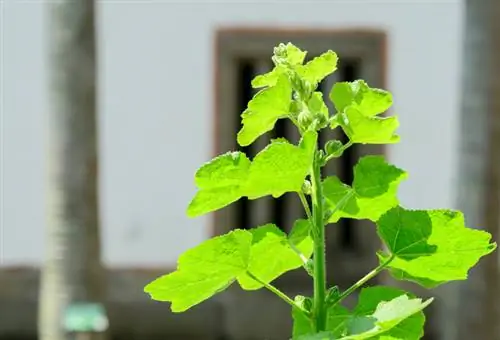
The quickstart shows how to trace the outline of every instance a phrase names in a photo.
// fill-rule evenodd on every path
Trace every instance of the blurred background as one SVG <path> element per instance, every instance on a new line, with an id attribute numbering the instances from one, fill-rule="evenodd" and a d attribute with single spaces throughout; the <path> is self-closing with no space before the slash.
<path id="1" fill-rule="evenodd" d="M 241 201 L 213 215 L 189 220 L 184 212 L 195 191 L 193 176 L 199 166 L 217 154 L 238 148 L 234 139 L 240 126 L 239 116 L 253 94 L 249 80 L 270 69 L 273 46 L 289 41 L 308 51 L 308 60 L 330 48 L 340 55 L 339 70 L 320 85 L 326 94 L 334 81 L 364 79 L 372 86 L 391 90 L 395 102 L 390 112 L 399 115 L 401 142 L 393 146 L 354 146 L 339 162 L 326 169 L 349 183 L 352 167 L 361 155 L 376 152 L 411 174 L 400 188 L 401 205 L 413 208 L 457 208 L 464 211 L 469 226 L 490 231 L 498 241 L 500 215 L 500 0 L 273 1 L 65 0 L 0 0 L 1 217 L 0 250 L 0 340 L 112 339 L 117 340 L 281 340 L 289 338 L 291 323 L 288 306 L 264 291 L 246 293 L 235 287 L 183 314 L 171 314 L 168 304 L 152 302 L 143 291 L 144 284 L 174 268 L 179 254 L 207 238 L 234 228 L 248 228 L 273 220 L 286 231 L 300 214 L 300 203 L 290 194 L 276 200 Z M 427 311 L 426 340 L 500 340 L 500 271 L 497 252 L 481 261 L 467 282 L 448 284 L 432 291 L 393 281 L 388 275 L 379 276 L 373 283 L 399 285 L 423 296 L 438 297 Z M 381 246 L 368 222 L 348 220 L 328 229 L 329 280 L 344 288 L 370 270 L 376 262 L 374 251 Z M 67 334 L 83 330 L 67 322 L 69 306 L 79 302 L 103 303 L 107 317 L 91 307 L 74 313 L 90 320 L 87 334 Z M 307 294 L 312 288 L 307 276 L 293 272 L 275 282 L 278 287 L 291 294 Z M 288 124 L 282 123 L 247 151 L 252 156 L 273 137 L 297 138 Z M 325 133 L 323 140 L 345 136 Z"/>

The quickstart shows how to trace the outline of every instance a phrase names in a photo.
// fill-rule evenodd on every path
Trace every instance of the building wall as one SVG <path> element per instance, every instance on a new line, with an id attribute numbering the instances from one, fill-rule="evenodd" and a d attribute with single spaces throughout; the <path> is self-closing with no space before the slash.
<path id="1" fill-rule="evenodd" d="M 417 208 L 454 206 L 453 182 L 455 174 L 459 81 L 459 58 L 461 51 L 462 7 L 460 1 L 318 1 L 180 1 L 123 1 L 107 0 L 99 3 L 100 111 L 101 192 L 104 259 L 108 265 L 118 267 L 139 266 L 154 267 L 172 265 L 181 252 L 202 240 L 210 234 L 208 218 L 188 219 L 183 212 L 194 192 L 193 175 L 197 167 L 212 156 L 213 52 L 214 33 L 217 27 L 248 26 L 319 28 L 376 28 L 388 31 L 388 88 L 396 97 L 393 112 L 400 115 L 402 142 L 387 149 L 390 160 L 410 172 L 410 179 L 401 186 L 402 204 Z M 2 232 L 0 236 L 0 266 L 39 265 L 43 250 L 44 200 L 44 140 L 45 116 L 48 112 L 46 1 L 3 0 L 0 4 L 2 39 L 2 162 Z"/>

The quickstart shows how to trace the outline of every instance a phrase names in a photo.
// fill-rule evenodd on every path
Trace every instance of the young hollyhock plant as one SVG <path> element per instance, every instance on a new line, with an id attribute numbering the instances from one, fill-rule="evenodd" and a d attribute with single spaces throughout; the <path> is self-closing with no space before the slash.
<path id="1" fill-rule="evenodd" d="M 425 319 L 423 311 L 432 301 L 418 298 L 402 290 L 385 286 L 362 287 L 368 281 L 386 269 L 395 279 L 412 281 L 429 289 L 451 281 L 466 279 L 468 271 L 484 256 L 494 251 L 496 246 L 488 232 L 466 228 L 462 212 L 447 209 L 412 210 L 400 204 L 397 197 L 398 185 L 408 177 L 405 171 L 389 163 L 380 155 L 363 156 L 353 169 L 353 183 L 342 183 L 337 176 L 321 177 L 321 168 L 355 144 L 394 144 L 401 139 L 395 132 L 399 125 L 397 117 L 380 117 L 392 105 L 392 95 L 387 91 L 370 87 L 365 81 L 339 82 L 333 85 L 328 97 L 335 106 L 335 112 L 329 112 L 321 92 L 316 91 L 319 82 L 337 69 L 338 56 L 331 50 L 304 64 L 306 52 L 289 43 L 276 46 L 272 59 L 275 65 L 271 72 L 256 77 L 252 82 L 253 88 L 263 88 L 249 101 L 247 109 L 242 114 L 242 127 L 237 136 L 238 145 L 247 146 L 272 129 L 278 119 L 290 119 L 301 134 L 300 142 L 296 145 L 282 138 L 274 140 L 251 160 L 243 152 L 229 152 L 218 156 L 200 167 L 194 176 L 198 191 L 187 208 L 187 215 L 195 217 L 220 209 L 244 197 L 254 200 L 269 195 L 276 198 L 288 192 L 296 192 L 303 204 L 307 219 L 297 220 L 288 235 L 274 224 L 259 225 L 250 230 L 236 229 L 224 235 L 212 238 L 179 256 L 177 270 L 155 280 L 144 288 L 154 300 L 171 302 L 172 312 L 182 312 L 208 299 L 236 282 L 245 290 L 268 289 L 290 306 L 294 324 L 291 336 L 293 340 L 354 340 L 369 339 L 392 340 L 416 340 L 422 338 Z M 384 247 L 374 255 L 379 259 L 379 265 L 343 292 L 335 287 L 327 287 L 325 255 L 325 228 L 343 218 L 372 220 Z M 292 299 L 272 285 L 272 281 L 289 271 L 301 268 L 312 276 L 313 297 L 297 296 Z M 340 129 L 348 136 L 350 142 L 328 141 L 322 148 L 318 143 L 318 132 L 323 129 Z M 357 306 L 351 310 L 343 306 L 344 298 L 360 288 Z"/>

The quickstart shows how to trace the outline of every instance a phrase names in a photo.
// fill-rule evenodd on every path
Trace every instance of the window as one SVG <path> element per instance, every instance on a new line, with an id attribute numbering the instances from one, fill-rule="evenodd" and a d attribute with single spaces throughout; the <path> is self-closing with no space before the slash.
<path id="1" fill-rule="evenodd" d="M 294 142 L 298 141 L 299 135 L 292 123 L 286 120 L 279 120 L 273 131 L 261 137 L 253 144 L 245 148 L 239 147 L 236 142 L 236 135 L 241 126 L 240 115 L 256 91 L 249 84 L 256 75 L 269 71 L 273 66 L 270 58 L 274 47 L 281 42 L 292 42 L 301 48 L 309 52 L 307 58 L 311 59 L 330 48 L 339 54 L 340 61 L 338 70 L 319 85 L 326 98 L 333 83 L 337 81 L 350 81 L 361 78 L 366 80 L 371 86 L 384 87 L 384 72 L 385 34 L 378 32 L 341 31 L 337 32 L 250 30 L 222 30 L 217 33 L 215 65 L 216 100 L 215 109 L 215 154 L 223 153 L 229 150 L 240 150 L 252 157 L 269 143 L 270 138 L 284 137 Z M 330 264 L 334 264 L 335 272 L 329 271 L 341 287 L 350 284 L 376 265 L 375 250 L 380 247 L 373 227 L 370 222 L 345 219 L 338 224 L 327 227 L 327 254 Z M 293 221 L 304 216 L 302 207 L 296 194 L 288 193 L 277 199 L 269 197 L 253 200 L 243 199 L 232 205 L 214 213 L 214 234 L 223 234 L 234 228 L 250 228 L 271 222 L 288 232 L 292 226 Z M 373 146 L 357 145 L 350 148 L 338 162 L 331 162 L 324 170 L 323 176 L 336 174 L 345 183 L 352 183 L 352 168 L 359 158 L 366 154 L 384 154 L 383 146 Z M 322 133 L 320 140 L 321 144 L 334 137 L 345 141 L 345 135 L 339 130 Z M 332 104 L 326 99 L 327 105 L 332 109 Z M 295 278 L 292 282 L 296 283 L 300 279 Z"/>

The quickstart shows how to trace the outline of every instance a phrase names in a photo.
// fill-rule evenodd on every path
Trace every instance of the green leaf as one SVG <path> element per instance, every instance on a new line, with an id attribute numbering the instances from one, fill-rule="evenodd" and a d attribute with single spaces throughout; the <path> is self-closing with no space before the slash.
<path id="1" fill-rule="evenodd" d="M 195 174 L 195 182 L 199 190 L 189 205 L 187 212 L 188 216 L 193 217 L 205 214 L 205 213 L 219 209 L 228 205 L 238 200 L 242 195 L 247 181 L 251 163 L 244 153 L 238 152 L 230 152 L 217 157 L 202 166 Z"/>
<path id="2" fill-rule="evenodd" d="M 303 137 L 299 146 L 281 141 L 274 141 L 258 154 L 252 162 L 241 152 L 228 153 L 215 158 L 201 167 L 195 175 L 195 181 L 199 190 L 189 205 L 187 211 L 188 216 L 195 217 L 222 208 L 243 197 L 254 199 L 268 195 L 278 197 L 287 192 L 300 191 L 305 178 L 312 163 L 314 148 L 317 136 L 315 132 L 309 131 Z"/>
<path id="3" fill-rule="evenodd" d="M 261 75 L 257 75 L 251 82 L 251 86 L 254 88 L 258 88 L 271 86 L 275 86 L 278 80 L 282 75 L 286 75 L 286 69 L 284 66 L 278 65 L 269 72 Z"/>
<path id="4" fill-rule="evenodd" d="M 449 210 L 407 210 L 399 206 L 390 210 L 380 218 L 377 224 L 377 231 L 389 250 L 395 257 L 389 265 L 395 277 L 416 282 L 426 287 L 434 287 L 449 281 L 460 280 L 466 280 L 469 269 L 475 265 L 481 257 L 490 253 L 496 249 L 496 243 L 490 243 L 491 235 L 484 231 L 465 228 L 464 218 L 461 212 Z M 392 255 L 386 254 L 378 254 L 382 262 L 386 260 Z"/>
<path id="5" fill-rule="evenodd" d="M 210 239 L 187 251 L 179 257 L 177 271 L 161 277 L 148 284 L 144 289 L 154 300 L 172 302 L 171 308 L 173 312 L 182 312 L 196 305 L 228 287 L 241 273 L 247 270 L 252 239 L 252 234 L 244 230 L 236 230 L 224 235 Z"/>
<path id="6" fill-rule="evenodd" d="M 290 244 L 302 253 L 305 257 L 309 258 L 312 254 L 314 245 L 312 239 L 310 235 L 310 229 L 311 229 L 309 221 L 304 219 L 296 220 L 292 229 L 289 236 L 289 240 Z"/>
<path id="7" fill-rule="evenodd" d="M 370 339 L 387 340 L 391 339 L 410 340 L 418 340 L 423 336 L 425 316 L 421 309 L 428 305 L 432 300 L 425 302 L 422 308 L 421 299 L 415 299 L 415 296 L 402 290 L 390 287 L 379 286 L 362 289 L 359 298 L 358 304 L 354 311 L 354 316 L 349 323 L 349 327 L 352 331 L 358 328 L 362 331 L 364 325 L 374 325 L 368 319 L 376 319 L 380 326 L 390 330 L 382 332 L 382 336 L 377 336 Z M 391 301 L 391 304 L 385 304 L 381 306 L 380 301 Z M 411 316 L 407 316 L 409 312 Z M 400 319 L 404 316 L 404 320 Z"/>
<path id="8" fill-rule="evenodd" d="M 285 233 L 272 224 L 268 224 L 263 226 L 250 230 L 253 236 L 248 271 L 260 280 L 268 283 L 272 281 L 288 271 L 296 269 L 302 266 L 303 261 L 297 252 L 293 250 Z M 262 284 L 249 277 L 245 272 L 238 276 L 238 281 L 241 287 L 246 290 L 254 290 L 262 288 Z M 312 240 L 306 236 L 299 243 L 306 258 L 311 256 L 313 247 Z"/>
<path id="9" fill-rule="evenodd" d="M 280 74 L 275 85 L 264 89 L 258 92 L 248 104 L 247 108 L 242 115 L 242 120 L 243 126 L 237 136 L 238 143 L 242 146 L 246 146 L 251 144 L 260 136 L 268 131 L 272 130 L 277 120 L 285 117 L 289 114 L 291 101 L 292 87 L 290 82 L 286 75 Z"/>
<path id="10" fill-rule="evenodd" d="M 314 117 L 317 113 L 321 114 L 326 118 L 328 118 L 329 114 L 328 108 L 325 103 L 323 99 L 323 95 L 322 92 L 313 92 L 311 97 L 308 102 L 308 108 L 313 115 Z"/>
<path id="11" fill-rule="evenodd" d="M 400 138 L 395 132 L 399 126 L 399 122 L 396 116 L 383 118 L 377 117 L 369 117 L 365 115 L 355 107 L 349 106 L 344 111 L 336 115 L 336 124 L 340 125 L 352 143 L 371 144 L 391 144 L 399 142 Z"/>
<path id="12" fill-rule="evenodd" d="M 244 195 L 252 199 L 270 195 L 277 198 L 287 192 L 299 192 L 311 166 L 314 154 L 314 144 L 317 137 L 316 133 L 310 131 L 304 135 L 299 147 L 289 143 L 277 142 L 271 144 L 258 154 L 253 161 L 249 173 Z"/>
<path id="13" fill-rule="evenodd" d="M 332 176 L 325 179 L 323 183 L 323 192 L 325 199 L 327 209 L 332 210 L 339 205 L 338 210 L 330 217 L 329 222 L 334 223 L 341 218 L 368 219 L 375 222 L 379 219 L 381 215 L 399 204 L 397 196 L 397 190 L 400 183 L 408 177 L 406 172 L 394 166 L 387 163 L 382 156 L 366 156 L 361 158 L 354 168 L 354 176 L 353 187 L 343 184 L 336 176 Z M 349 196 L 346 201 L 347 194 Z"/>
<path id="14" fill-rule="evenodd" d="M 335 71 L 337 67 L 338 58 L 336 53 L 330 50 L 313 59 L 306 64 L 297 66 L 296 70 L 300 77 L 304 80 L 315 86 L 322 80 L 327 76 Z"/>
<path id="15" fill-rule="evenodd" d="M 325 336 L 329 339 L 350 340 L 372 339 L 383 340 L 393 339 L 398 340 L 417 340 L 422 337 L 425 318 L 422 310 L 431 303 L 432 298 L 424 302 L 401 290 L 389 287 L 380 286 L 362 289 L 358 300 L 358 304 L 352 312 L 343 307 L 338 305 L 331 307 L 328 311 L 326 333 L 314 334 L 313 326 L 309 319 L 293 307 L 292 315 L 294 320 L 293 339 L 315 339 L 314 336 Z"/>
<path id="16" fill-rule="evenodd" d="M 286 59 L 286 61 L 289 65 L 294 66 L 303 64 L 303 62 L 307 53 L 306 51 L 302 51 L 301 49 L 289 42 L 285 46 L 284 56 Z"/>
<path id="17" fill-rule="evenodd" d="M 351 317 L 349 310 L 339 305 L 337 305 L 328 309 L 326 330 L 327 332 L 319 334 L 314 334 L 314 329 L 310 320 L 296 308 L 292 308 L 292 314 L 294 322 L 293 327 L 293 340 L 312 339 L 323 339 L 322 337 L 314 338 L 314 336 L 331 336 L 327 339 L 337 339 L 343 335 L 346 331 L 347 324 L 346 323 Z"/>
<path id="18" fill-rule="evenodd" d="M 370 88 L 364 80 L 357 80 L 353 82 L 337 82 L 332 88 L 329 95 L 331 100 L 334 104 L 337 111 L 342 112 L 349 106 L 355 107 L 359 111 L 366 117 L 371 117 L 384 112 L 389 109 L 392 104 L 392 94 L 387 91 L 375 88 Z"/>
<path id="19" fill-rule="evenodd" d="M 334 340 L 339 339 L 331 332 L 320 332 L 322 333 L 312 334 L 308 334 L 299 336 L 295 339 L 294 337 L 294 340 Z"/>

